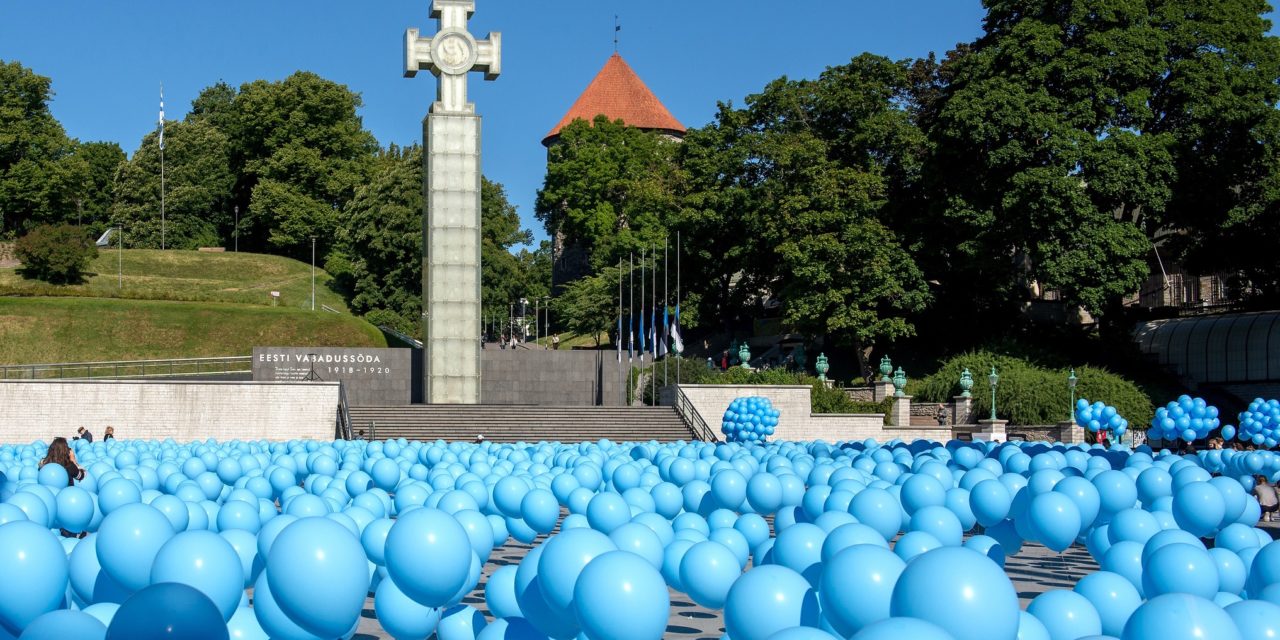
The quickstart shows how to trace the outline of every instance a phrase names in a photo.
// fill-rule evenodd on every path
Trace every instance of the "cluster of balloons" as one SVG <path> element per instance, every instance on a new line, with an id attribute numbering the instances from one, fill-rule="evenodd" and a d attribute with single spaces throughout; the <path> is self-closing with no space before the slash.
<path id="1" fill-rule="evenodd" d="M 1090 404 L 1087 399 L 1082 398 L 1077 400 L 1074 415 L 1076 424 L 1095 434 L 1101 431 L 1112 431 L 1118 439 L 1128 430 L 1129 422 L 1119 414 L 1116 408 L 1099 401 Z"/>
<path id="2" fill-rule="evenodd" d="M 1239 428 L 1233 428 L 1229 436 L 1227 427 L 1223 427 L 1223 438 L 1229 440 L 1236 435 L 1242 441 L 1273 448 L 1280 442 L 1280 401 L 1275 399 L 1267 400 L 1256 398 L 1249 404 L 1247 409 L 1238 416 Z"/>
<path id="3" fill-rule="evenodd" d="M 721 430 L 729 442 L 766 442 L 769 436 L 774 435 L 780 414 L 779 410 L 774 409 L 769 398 L 757 396 L 735 398 L 729 405 L 723 416 Z"/>
<path id="4" fill-rule="evenodd" d="M 192 443 L 125 441 L 74 445 L 87 477 L 76 485 L 38 465 L 45 445 L 0 446 L 0 638 L 147 638 L 165 634 L 194 638 L 351 638 L 370 594 L 379 625 L 397 639 L 486 640 L 501 638 L 657 639 L 668 629 L 672 589 L 721 614 L 732 640 L 1051 639 L 1108 636 L 1125 640 L 1170 640 L 1183 637 L 1258 638 L 1280 634 L 1280 544 L 1256 526 L 1262 509 L 1251 493 L 1253 475 L 1280 476 L 1280 455 L 1270 452 L 1203 451 L 1185 457 L 1166 451 L 1041 443 L 948 442 L 595 443 L 484 444 L 392 441 Z M 1031 541 L 1057 551 L 1082 544 L 1101 566 L 1069 589 L 1050 589 L 1022 609 L 1003 562 Z M 518 564 L 496 568 L 483 585 L 489 616 L 466 604 L 494 550 L 512 539 L 534 546 Z M 85 538 L 59 537 L 58 529 L 89 532 Z"/>
<path id="5" fill-rule="evenodd" d="M 1169 402 L 1166 406 L 1157 409 L 1151 423 L 1151 427 L 1148 431 L 1148 438 L 1164 441 L 1174 441 L 1181 439 L 1188 442 L 1205 438 L 1220 425 L 1217 408 L 1207 404 L 1203 398 L 1183 395 L 1176 400 Z"/>

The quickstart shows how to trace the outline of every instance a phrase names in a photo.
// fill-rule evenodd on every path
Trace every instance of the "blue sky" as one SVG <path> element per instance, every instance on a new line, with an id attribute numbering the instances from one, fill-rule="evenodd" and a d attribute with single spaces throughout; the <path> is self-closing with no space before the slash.
<path id="1" fill-rule="evenodd" d="M 505 185 L 526 226 L 545 237 L 533 214 L 533 201 L 544 176 L 546 152 L 540 143 L 611 54 L 615 13 L 622 22 L 620 53 L 678 119 L 691 128 L 710 122 L 718 100 L 738 102 L 779 76 L 811 77 L 864 51 L 900 58 L 943 52 L 978 35 L 983 12 L 979 0 L 811 0 L 805 3 L 758 0 L 478 0 L 470 30 L 479 37 L 490 31 L 503 32 L 502 78 L 490 83 L 473 73 L 469 92 L 484 117 L 482 145 L 484 174 Z M 425 72 L 414 79 L 402 78 L 402 40 L 407 26 L 434 33 L 427 0 L 219 0 L 212 2 L 53 0 L 40 2 L 0 0 L 0 59 L 17 61 L 54 80 L 53 113 L 76 139 L 118 141 L 129 153 L 155 124 L 159 85 L 164 82 L 167 118 L 181 119 L 200 90 L 220 80 L 235 85 L 257 79 L 279 80 L 297 70 L 310 70 L 362 94 L 364 124 L 382 144 L 420 141 L 422 119 L 435 93 L 435 79 Z"/>

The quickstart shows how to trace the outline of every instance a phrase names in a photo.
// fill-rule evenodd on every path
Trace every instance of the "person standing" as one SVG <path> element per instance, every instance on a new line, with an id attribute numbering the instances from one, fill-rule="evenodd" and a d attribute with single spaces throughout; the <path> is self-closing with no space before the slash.
<path id="1" fill-rule="evenodd" d="M 552 346 L 553 350 L 558 350 L 560 347 L 560 339 L 558 334 L 553 334 L 552 339 Z"/>
<path id="2" fill-rule="evenodd" d="M 1260 504 L 1263 521 L 1275 521 L 1277 511 L 1280 506 L 1280 498 L 1278 498 L 1276 489 L 1273 485 L 1269 483 L 1265 476 L 1257 475 L 1255 478 L 1254 494 Z"/>
<path id="3" fill-rule="evenodd" d="M 114 434 L 114 430 L 112 426 L 107 426 L 105 430 L 103 438 L 105 443 L 106 440 L 114 440 L 115 438 Z"/>

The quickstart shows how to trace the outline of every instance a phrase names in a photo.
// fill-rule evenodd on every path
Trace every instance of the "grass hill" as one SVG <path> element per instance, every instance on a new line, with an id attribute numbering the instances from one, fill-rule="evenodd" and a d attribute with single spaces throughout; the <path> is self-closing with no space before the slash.
<path id="1" fill-rule="evenodd" d="M 385 346 L 385 340 L 376 327 L 349 314 L 340 296 L 328 288 L 329 275 L 316 269 L 316 312 L 310 310 L 311 266 L 283 257 L 257 254 L 138 250 L 106 251 L 91 264 L 91 274 L 83 284 L 62 286 L 23 279 L 13 267 L 0 267 L 0 364 L 246 355 L 256 346 Z M 270 291 L 280 291 L 278 305 L 273 306 Z M 341 313 L 321 312 L 322 304 Z"/>

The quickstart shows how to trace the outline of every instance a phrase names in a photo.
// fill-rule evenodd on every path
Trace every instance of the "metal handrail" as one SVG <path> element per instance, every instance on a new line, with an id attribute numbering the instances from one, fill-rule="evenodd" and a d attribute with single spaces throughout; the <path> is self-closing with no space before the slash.
<path id="1" fill-rule="evenodd" d="M 675 409 L 687 427 L 691 429 L 696 437 L 706 442 L 717 442 L 718 438 L 715 433 L 705 422 L 697 409 L 679 385 L 673 385 L 675 390 Z"/>
<path id="2" fill-rule="evenodd" d="M 349 411 L 349 406 L 345 389 L 345 382 L 339 381 L 339 403 L 337 409 L 337 420 L 336 431 L 339 438 L 347 440 L 353 439 L 353 431 L 351 419 Z"/>
<path id="3" fill-rule="evenodd" d="M 71 379 L 91 379 L 136 378 L 158 376 L 193 375 L 212 373 L 240 373 L 252 371 L 252 356 L 219 357 L 144 360 L 0 365 L 0 380 Z"/>

